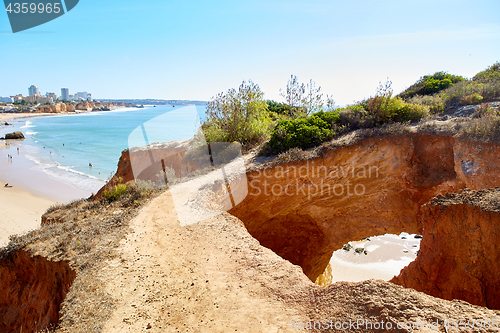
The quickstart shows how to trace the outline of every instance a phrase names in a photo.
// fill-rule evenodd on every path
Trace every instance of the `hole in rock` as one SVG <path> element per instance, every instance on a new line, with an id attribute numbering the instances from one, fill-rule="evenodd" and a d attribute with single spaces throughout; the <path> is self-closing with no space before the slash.
<path id="1" fill-rule="evenodd" d="M 324 285 L 341 281 L 356 282 L 372 279 L 378 279 L 388 281 L 399 274 L 402 269 L 410 264 L 416 257 L 420 248 L 420 242 L 422 238 L 420 235 L 410 234 L 404 232 L 399 235 L 391 234 L 369 237 L 363 239 L 359 241 L 351 241 L 344 245 L 343 248 L 333 252 L 332 256 L 329 262 L 330 266 L 325 271 L 315 282 L 319 284 Z"/>
<path id="2" fill-rule="evenodd" d="M 41 256 L 32 256 L 23 250 L 7 253 L 0 253 L 0 332 L 39 332 L 56 326 L 59 320 L 59 310 L 64 299 L 75 278 L 76 274 L 65 261 L 53 262 Z"/>

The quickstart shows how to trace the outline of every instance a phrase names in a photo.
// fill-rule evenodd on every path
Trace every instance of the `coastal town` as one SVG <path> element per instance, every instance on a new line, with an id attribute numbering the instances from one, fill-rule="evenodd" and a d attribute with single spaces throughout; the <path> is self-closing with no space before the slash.
<path id="1" fill-rule="evenodd" d="M 47 92 L 43 95 L 37 86 L 31 85 L 28 89 L 28 95 L 19 94 L 7 97 L 0 97 L 0 112 L 7 113 L 55 113 L 74 112 L 109 111 L 115 108 L 122 107 L 141 107 L 133 103 L 129 103 L 110 101 L 100 101 L 92 99 L 92 94 L 85 91 L 70 95 L 68 88 L 61 88 L 61 94 L 59 97 L 56 93 Z"/>

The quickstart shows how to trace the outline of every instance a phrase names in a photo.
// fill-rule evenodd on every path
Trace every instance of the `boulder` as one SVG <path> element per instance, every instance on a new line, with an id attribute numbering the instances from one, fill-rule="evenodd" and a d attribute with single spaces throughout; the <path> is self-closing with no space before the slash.
<path id="1" fill-rule="evenodd" d="M 16 139 L 23 139 L 25 138 L 22 132 L 18 131 L 15 132 L 6 134 L 5 136 L 5 140 Z"/>

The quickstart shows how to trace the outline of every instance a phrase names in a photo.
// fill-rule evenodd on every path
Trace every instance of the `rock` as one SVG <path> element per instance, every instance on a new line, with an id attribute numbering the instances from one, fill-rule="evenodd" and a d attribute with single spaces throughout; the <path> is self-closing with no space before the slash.
<path id="1" fill-rule="evenodd" d="M 5 136 L 5 140 L 16 139 L 23 139 L 25 138 L 22 132 L 18 131 L 15 132 L 6 134 Z"/>
<path id="2" fill-rule="evenodd" d="M 247 172 L 248 196 L 229 212 L 241 220 L 251 235 L 263 245 L 302 269 L 311 281 L 315 281 L 327 269 L 332 253 L 350 242 L 377 235 L 405 233 L 423 235 L 423 245 L 429 232 L 429 225 L 422 218 L 423 205 L 436 196 L 454 193 L 466 188 L 478 190 L 500 186 L 500 143 L 489 143 L 470 141 L 456 137 L 421 133 L 369 138 L 352 145 L 327 150 L 320 156 L 314 159 L 289 162 Z M 152 179 L 158 172 L 158 167 L 150 167 L 150 149 L 135 148 L 122 152 L 114 182 L 121 178 L 123 182 L 134 179 L 134 171 L 138 172 L 141 179 Z M 170 161 L 170 166 L 177 174 L 182 168 L 191 166 L 180 163 L 185 158 L 185 148 L 166 144 L 153 147 L 154 155 Z M 445 260 L 454 260 L 454 251 L 460 251 L 455 244 L 448 250 L 434 246 L 425 257 L 447 255 L 436 265 L 445 267 Z M 475 288 L 471 297 L 461 291 L 452 279 L 447 282 L 457 290 L 454 295 L 475 303 L 497 305 L 482 298 Z M 458 238 L 465 244 L 469 228 L 474 231 L 474 221 L 464 217 L 465 223 Z M 430 287 L 424 282 L 421 288 L 432 294 L 441 281 L 430 279 Z M 420 269 L 429 273 L 434 262 L 425 260 Z M 408 272 L 404 279 L 393 281 L 405 285 L 413 280 Z M 489 254 L 500 261 L 499 251 L 493 248 Z M 485 238 L 489 246 L 500 242 L 492 238 Z M 475 245 L 481 244 L 478 237 L 470 239 Z M 418 289 L 418 274 L 412 287 Z M 453 226 L 451 218 L 444 230 Z M 423 257 L 424 251 L 422 247 L 418 257 Z M 131 168 L 134 162 L 139 169 Z M 472 213 L 464 209 L 463 214 Z M 440 246 L 447 246 L 444 240 Z"/>
<path id="3" fill-rule="evenodd" d="M 52 262 L 41 256 L 32 256 L 25 251 L 12 251 L 0 260 L 0 332 L 37 332 L 42 331 L 58 323 L 61 305 L 76 275 L 66 261 Z"/>
<path id="4" fill-rule="evenodd" d="M 492 309 L 500 309 L 500 251 L 497 246 L 500 242 L 500 188 L 480 191 L 465 190 L 457 194 L 450 194 L 444 197 L 434 199 L 422 207 L 420 219 L 424 231 L 419 254 L 416 260 L 402 270 L 399 276 L 393 278 L 391 282 L 448 300 L 460 299 L 476 305 L 485 306 Z"/>
<path id="5" fill-rule="evenodd" d="M 318 158 L 305 161 L 295 161 L 247 173 L 249 193 L 245 200 L 228 212 L 242 220 L 249 231 L 263 245 L 271 249 L 284 258 L 301 267 L 306 275 L 313 281 L 325 270 L 333 252 L 349 242 L 376 235 L 408 233 L 422 235 L 423 226 L 418 219 L 420 207 L 436 195 L 456 192 L 467 187 L 473 189 L 483 189 L 500 185 L 500 180 L 496 175 L 500 174 L 500 144 L 469 141 L 458 138 L 419 133 L 396 136 L 391 136 L 366 139 L 353 145 L 326 151 Z M 461 164 L 466 161 L 470 163 L 464 172 Z"/>
<path id="6" fill-rule="evenodd" d="M 110 181 L 98 191 L 98 193 L 92 198 L 99 201 L 103 196 L 105 190 L 109 190 L 119 183 L 125 183 L 137 179 L 144 181 L 158 181 L 158 175 L 162 170 L 162 166 L 161 161 L 163 161 L 166 167 L 173 169 L 177 177 L 183 173 L 187 173 L 197 169 L 198 165 L 196 161 L 185 157 L 187 150 L 187 146 L 191 141 L 181 141 L 159 144 L 155 144 L 145 147 L 128 149 L 124 150 L 118 162 L 117 171 Z M 153 157 L 154 163 L 150 162 Z"/>

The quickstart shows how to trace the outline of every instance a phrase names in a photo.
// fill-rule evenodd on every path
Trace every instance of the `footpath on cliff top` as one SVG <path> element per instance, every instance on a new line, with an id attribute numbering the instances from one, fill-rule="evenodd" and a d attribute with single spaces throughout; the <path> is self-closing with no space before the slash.
<path id="1" fill-rule="evenodd" d="M 370 331 L 368 323 L 385 323 L 383 331 L 420 332 L 445 331 L 443 324 L 446 320 L 471 319 L 500 320 L 500 313 L 460 301 L 446 301 L 382 281 L 371 280 L 359 283 L 338 283 L 325 288 L 315 285 L 303 274 L 301 269 L 278 256 L 251 237 L 240 220 L 226 213 L 191 226 L 181 227 L 178 221 L 170 194 L 166 192 L 149 203 L 130 224 L 132 230 L 120 244 L 120 257 L 107 263 L 106 268 L 101 271 L 102 277 L 108 282 L 104 289 L 116 300 L 116 307 L 103 328 L 104 332 L 277 332 L 295 331 L 311 322 L 327 320 L 323 326 L 355 322 L 361 326 L 350 327 L 345 331 Z M 398 322 L 401 326 L 425 324 L 417 329 L 398 329 Z"/>

